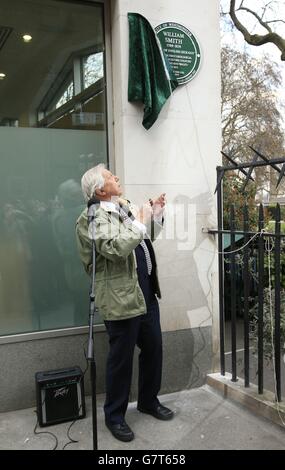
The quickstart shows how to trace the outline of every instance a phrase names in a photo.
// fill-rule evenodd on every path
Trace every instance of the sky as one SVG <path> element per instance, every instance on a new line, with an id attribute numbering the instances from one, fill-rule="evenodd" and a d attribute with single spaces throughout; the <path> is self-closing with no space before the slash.
<path id="1" fill-rule="evenodd" d="M 278 66 L 282 75 L 282 85 L 279 98 L 280 105 L 285 105 L 285 61 L 281 61 L 281 52 L 274 44 L 268 44 L 261 46 L 252 46 L 246 43 L 242 35 L 235 27 L 231 29 L 230 24 L 233 25 L 228 14 L 227 16 L 227 23 L 221 20 L 222 39 L 222 43 L 234 45 L 239 49 L 246 52 L 256 58 L 261 58 L 265 54 L 269 55 Z M 270 27 L 285 39 L 285 0 L 243 0 L 243 6 L 255 11 L 261 16 L 263 8 L 265 4 L 270 4 L 263 19 L 270 20 L 282 19 L 284 22 L 270 23 Z M 238 12 L 237 15 L 239 19 L 249 31 L 251 33 L 264 34 L 267 32 L 264 28 L 257 24 L 257 19 L 245 12 Z M 221 0 L 221 4 L 223 11 L 228 12 L 229 10 L 230 0 Z M 241 0 L 237 0 L 237 5 L 241 4 Z M 285 119 L 284 121 L 284 131 L 285 129 Z"/>

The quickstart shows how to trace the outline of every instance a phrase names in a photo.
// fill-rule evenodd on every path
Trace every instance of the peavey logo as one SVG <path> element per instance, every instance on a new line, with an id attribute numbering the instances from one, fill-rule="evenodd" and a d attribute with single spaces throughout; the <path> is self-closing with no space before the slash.
<path id="1" fill-rule="evenodd" d="M 69 388 L 67 387 L 63 387 L 58 389 L 57 389 L 54 394 L 54 398 L 63 397 L 67 395 L 69 390 Z"/>

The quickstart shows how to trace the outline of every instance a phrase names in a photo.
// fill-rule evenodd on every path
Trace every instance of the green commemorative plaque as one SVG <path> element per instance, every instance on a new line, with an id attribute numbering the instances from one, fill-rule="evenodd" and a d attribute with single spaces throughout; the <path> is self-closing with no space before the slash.
<path id="1" fill-rule="evenodd" d="M 185 26 L 172 22 L 169 22 L 158 25 L 155 30 L 163 51 L 171 66 L 179 85 L 184 84 L 193 79 L 198 72 L 201 60 L 201 54 L 199 45 L 197 40 L 194 36 Z"/>

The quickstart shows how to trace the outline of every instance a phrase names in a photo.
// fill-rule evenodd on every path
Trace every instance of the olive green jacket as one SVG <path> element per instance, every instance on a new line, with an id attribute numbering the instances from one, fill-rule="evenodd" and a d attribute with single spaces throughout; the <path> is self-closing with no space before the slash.
<path id="1" fill-rule="evenodd" d="M 104 320 L 119 320 L 131 318 L 146 313 L 146 306 L 143 294 L 139 285 L 136 268 L 136 258 L 134 250 L 144 237 L 143 232 L 134 225 L 123 223 L 118 213 L 107 209 L 99 205 L 96 210 L 94 221 L 88 227 L 87 208 L 82 212 L 76 223 L 76 235 L 80 258 L 87 273 L 91 276 L 92 270 L 92 238 L 95 239 L 96 254 L 95 273 L 95 304 Z M 152 276 L 156 294 L 160 299 L 160 291 L 157 277 L 155 255 L 150 241 L 153 270 Z M 162 226 L 156 223 L 152 223 L 152 232 L 157 236 Z M 95 231 L 95 236 L 90 232 Z"/>

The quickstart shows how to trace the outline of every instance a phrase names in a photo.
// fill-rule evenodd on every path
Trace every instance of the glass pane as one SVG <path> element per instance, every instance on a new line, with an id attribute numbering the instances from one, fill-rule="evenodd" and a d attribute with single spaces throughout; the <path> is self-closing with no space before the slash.
<path id="1" fill-rule="evenodd" d="M 76 96 L 64 102 L 67 90 L 67 65 L 74 62 L 75 56 L 90 47 L 103 51 L 103 20 L 102 5 L 61 2 L 50 0 L 1 0 L 0 7 L 1 28 L 6 27 L 11 30 L 0 48 L 0 72 L 7 74 L 0 82 L 0 315 L 0 335 L 84 325 L 88 324 L 89 287 L 90 281 L 81 264 L 77 249 L 75 235 L 75 222 L 85 206 L 81 192 L 80 183 L 82 174 L 89 168 L 100 162 L 107 162 L 106 102 L 104 76 L 100 77 L 101 83 L 84 96 L 79 93 L 77 101 L 72 102 Z M 28 44 L 21 39 L 24 33 L 32 35 L 32 39 Z M 45 116 L 43 109 L 48 109 L 52 102 L 55 110 Z M 39 114 L 42 122 L 37 123 Z"/>
<path id="2" fill-rule="evenodd" d="M 64 91 L 59 99 L 55 105 L 55 109 L 59 108 L 60 107 L 72 99 L 74 95 L 74 84 L 72 80 L 66 87 Z"/>
<path id="3" fill-rule="evenodd" d="M 100 52 L 95 54 L 90 55 L 83 60 L 84 88 L 87 88 L 98 80 L 104 76 L 104 71 L 103 54 L 104 53 Z"/>

